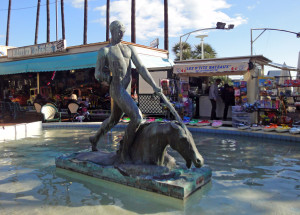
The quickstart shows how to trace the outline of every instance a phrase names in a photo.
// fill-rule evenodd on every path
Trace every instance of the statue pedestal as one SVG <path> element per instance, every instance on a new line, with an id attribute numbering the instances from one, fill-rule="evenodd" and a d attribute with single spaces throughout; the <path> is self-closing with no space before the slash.
<path id="1" fill-rule="evenodd" d="M 93 177 L 133 187 L 144 190 L 161 194 L 183 200 L 210 181 L 212 173 L 211 169 L 208 167 L 185 169 L 181 168 L 177 168 L 170 170 L 166 167 L 150 165 L 122 164 L 114 164 L 116 157 L 116 153 L 108 153 L 98 151 L 100 152 L 80 152 L 67 155 L 63 155 L 56 158 L 56 167 L 69 170 Z"/>

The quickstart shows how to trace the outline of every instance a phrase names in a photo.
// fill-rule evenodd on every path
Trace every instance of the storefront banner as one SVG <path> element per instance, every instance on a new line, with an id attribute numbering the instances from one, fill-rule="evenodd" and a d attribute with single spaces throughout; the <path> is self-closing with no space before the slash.
<path id="1" fill-rule="evenodd" d="M 7 50 L 7 54 L 8 58 L 28 57 L 29 56 L 42 55 L 49 54 L 57 52 L 61 52 L 65 50 L 66 48 L 66 40 L 59 40 L 57 41 L 51 42 L 49 43 L 39 44 L 31 46 L 22 47 L 9 49 Z"/>
<path id="2" fill-rule="evenodd" d="M 194 73 L 211 73 L 230 72 L 238 72 L 238 73 L 242 72 L 246 72 L 248 69 L 248 65 L 249 61 L 239 62 L 234 62 L 227 61 L 229 62 L 223 62 L 203 63 L 183 64 L 175 64 L 174 67 L 173 71 L 175 74 Z"/>

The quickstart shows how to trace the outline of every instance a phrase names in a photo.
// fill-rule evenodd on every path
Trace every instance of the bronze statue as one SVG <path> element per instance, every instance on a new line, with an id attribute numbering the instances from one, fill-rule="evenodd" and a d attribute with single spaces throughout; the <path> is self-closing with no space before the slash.
<path id="1" fill-rule="evenodd" d="M 100 138 L 104 136 L 107 132 L 119 122 L 124 113 L 130 117 L 130 121 L 125 131 L 123 139 L 120 143 L 120 147 L 116 155 L 111 157 L 113 162 L 120 163 L 147 164 L 161 166 L 175 166 L 175 159 L 168 155 L 165 148 L 169 145 L 175 150 L 179 152 L 186 162 L 186 165 L 189 169 L 192 163 L 197 167 L 201 167 L 204 163 L 203 159 L 196 147 L 192 135 L 184 124 L 174 108 L 162 93 L 161 88 L 157 87 L 149 72 L 140 60 L 133 46 L 129 45 L 125 45 L 121 43 L 125 30 L 123 24 L 118 21 L 113 21 L 110 26 L 111 36 L 111 44 L 99 50 L 98 55 L 95 72 L 95 78 L 99 81 L 104 81 L 110 84 L 110 93 L 112 100 L 111 116 L 105 120 L 94 136 L 89 137 L 92 147 L 92 151 L 97 151 L 97 144 Z M 141 112 L 131 97 L 127 90 L 131 80 L 131 61 L 134 63 L 138 72 L 145 80 L 148 84 L 152 86 L 155 93 L 161 97 L 175 117 L 178 122 L 158 123 L 144 123 Z"/>
<path id="2" fill-rule="evenodd" d="M 97 60 L 95 72 L 95 78 L 99 81 L 107 81 L 110 85 L 110 95 L 112 99 L 112 108 L 110 117 L 105 120 L 95 135 L 90 137 L 89 139 L 92 145 L 92 151 L 97 151 L 97 143 L 101 137 L 105 135 L 109 130 L 117 124 L 124 113 L 129 116 L 131 120 L 126 129 L 123 141 L 123 145 L 121 155 L 121 160 L 124 162 L 130 162 L 129 150 L 135 137 L 135 134 L 143 120 L 141 112 L 127 91 L 131 80 L 131 61 L 134 63 L 138 72 L 153 89 L 157 93 L 161 93 L 161 88 L 157 87 L 148 70 L 142 63 L 134 47 L 130 45 L 126 45 L 121 43 L 125 30 L 124 26 L 120 21 L 115 21 L 110 24 L 110 29 L 112 37 L 110 45 L 104 47 L 99 50 Z"/>
<path id="3" fill-rule="evenodd" d="M 140 126 L 133 143 L 129 151 L 131 159 L 134 164 L 142 164 L 172 167 L 175 167 L 176 163 L 174 158 L 167 153 L 166 149 L 168 145 L 174 150 L 178 152 L 182 156 L 186 162 L 186 167 L 190 169 L 192 162 L 194 166 L 199 168 L 203 166 L 204 160 L 198 151 L 194 142 L 192 135 L 186 127 L 187 126 L 182 127 L 182 125 L 177 122 L 173 121 L 174 122 L 159 123 L 161 122 L 144 123 Z M 119 150 L 122 150 L 122 144 L 121 144 Z"/>

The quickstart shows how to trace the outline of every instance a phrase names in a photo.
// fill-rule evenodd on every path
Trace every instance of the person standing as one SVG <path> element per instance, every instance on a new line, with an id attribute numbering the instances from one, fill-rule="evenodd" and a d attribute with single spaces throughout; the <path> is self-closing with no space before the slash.
<path id="1" fill-rule="evenodd" d="M 218 96 L 219 98 L 218 91 L 218 86 L 221 82 L 221 79 L 216 79 L 215 83 L 210 87 L 209 92 L 209 98 L 211 102 L 212 106 L 211 112 L 211 116 L 210 118 L 211 120 L 215 120 L 217 119 L 216 114 L 216 109 L 217 105 L 216 104 Z"/>
<path id="2" fill-rule="evenodd" d="M 227 120 L 227 116 L 229 107 L 230 106 L 234 105 L 235 100 L 234 95 L 234 91 L 233 87 L 228 85 L 229 84 L 225 84 L 224 87 L 224 88 L 221 94 L 222 99 L 224 103 L 224 109 L 223 116 L 223 120 Z"/>

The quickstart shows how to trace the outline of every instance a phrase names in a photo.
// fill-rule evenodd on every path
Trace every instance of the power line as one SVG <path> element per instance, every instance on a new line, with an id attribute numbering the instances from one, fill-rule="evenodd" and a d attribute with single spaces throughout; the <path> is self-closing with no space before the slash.
<path id="1" fill-rule="evenodd" d="M 10 9 L 13 10 L 22 10 L 26 9 L 37 8 L 37 6 L 32 6 L 30 7 L 26 7 L 22 8 Z M 0 9 L 0 11 L 8 11 L 8 9 Z M 39 6 L 45 6 L 48 4 L 42 4 Z M 57 2 L 51 2 L 53 3 L 49 3 L 51 4 L 55 4 Z M 60 2 L 59 0 L 58 2 Z"/>

